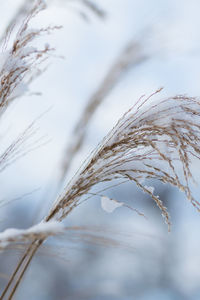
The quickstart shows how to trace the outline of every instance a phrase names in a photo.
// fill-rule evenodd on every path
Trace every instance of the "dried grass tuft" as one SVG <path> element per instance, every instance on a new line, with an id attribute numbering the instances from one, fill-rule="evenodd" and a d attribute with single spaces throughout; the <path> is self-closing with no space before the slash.
<path id="1" fill-rule="evenodd" d="M 194 179 L 191 170 L 191 161 L 195 158 L 199 158 L 200 150 L 200 103 L 199 99 L 181 95 L 152 102 L 152 97 L 162 90 L 158 90 L 153 94 L 148 97 L 141 97 L 133 107 L 127 111 L 110 132 L 93 152 L 89 159 L 88 159 L 67 186 L 64 192 L 59 198 L 51 211 L 47 217 L 46 222 L 52 219 L 63 220 L 80 202 L 82 196 L 88 194 L 92 187 L 99 183 L 124 178 L 136 183 L 138 187 L 146 193 L 150 195 L 160 209 L 170 231 L 170 218 L 166 208 L 159 197 L 153 194 L 152 189 L 144 184 L 146 179 L 156 179 L 163 183 L 167 183 L 178 188 L 185 193 L 188 200 L 199 210 L 200 206 L 199 202 L 192 196 L 190 185 Z"/>
<path id="2" fill-rule="evenodd" d="M 8 32 L 1 45 L 0 64 L 0 116 L 4 112 L 7 107 L 13 100 L 22 95 L 28 90 L 28 86 L 32 81 L 34 79 L 42 73 L 45 67 L 41 67 L 54 49 L 47 44 L 41 49 L 39 49 L 33 46 L 33 42 L 42 35 L 51 33 L 53 29 L 61 28 L 56 26 L 52 27 L 48 27 L 40 29 L 29 29 L 29 23 L 39 12 L 45 8 L 44 2 L 40 0 L 35 2 L 35 6 L 31 10 L 28 15 L 22 23 L 14 39 L 11 43 L 10 38 L 12 30 Z M 8 50 L 8 44 L 12 43 L 11 47 Z"/>

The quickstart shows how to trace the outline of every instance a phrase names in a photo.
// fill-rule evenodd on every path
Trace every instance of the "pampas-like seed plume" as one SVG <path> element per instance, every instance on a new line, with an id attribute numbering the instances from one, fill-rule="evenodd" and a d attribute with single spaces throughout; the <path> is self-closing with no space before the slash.
<path id="1" fill-rule="evenodd" d="M 153 194 L 153 190 L 144 184 L 145 179 L 157 179 L 163 183 L 167 183 L 180 189 L 199 211 L 200 204 L 193 198 L 190 187 L 190 182 L 192 178 L 191 168 L 191 158 L 199 158 L 200 150 L 200 102 L 198 99 L 189 97 L 182 95 L 164 99 L 156 102 L 152 102 L 152 97 L 162 89 L 146 98 L 142 96 L 133 107 L 126 112 L 116 125 L 93 152 L 89 159 L 87 160 L 68 185 L 63 193 L 56 202 L 46 219 L 46 221 L 53 219 L 61 221 L 79 204 L 82 196 L 87 194 L 91 188 L 101 182 L 111 181 L 114 179 L 126 178 L 136 183 L 138 187 L 151 196 L 160 209 L 170 230 L 170 219 L 166 208 L 159 197 Z"/>
<path id="2" fill-rule="evenodd" d="M 39 29 L 30 29 L 29 24 L 30 20 L 38 14 L 41 10 L 45 8 L 44 1 L 38 0 L 20 27 L 9 50 L 7 48 L 10 41 L 10 36 L 11 32 L 8 32 L 2 43 L 1 47 L 0 62 L 0 115 L 4 112 L 8 105 L 16 98 L 24 94 L 28 90 L 28 86 L 32 80 L 36 77 L 41 74 L 42 70 L 40 66 L 48 57 L 52 49 L 46 44 L 43 49 L 38 49 L 31 44 L 35 39 L 43 34 L 48 34 L 54 29 L 60 27 L 50 27 Z"/>

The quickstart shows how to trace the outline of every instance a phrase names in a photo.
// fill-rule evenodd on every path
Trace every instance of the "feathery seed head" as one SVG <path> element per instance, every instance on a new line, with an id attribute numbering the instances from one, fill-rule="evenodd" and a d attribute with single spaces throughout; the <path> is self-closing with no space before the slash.
<path id="1" fill-rule="evenodd" d="M 138 187 L 151 196 L 161 210 L 166 222 L 170 229 L 170 218 L 166 208 L 159 197 L 154 195 L 152 190 L 147 188 L 143 181 L 146 179 L 155 179 L 179 188 L 197 209 L 200 210 L 200 204 L 192 196 L 190 185 L 192 177 L 191 166 L 192 158 L 199 158 L 200 150 L 200 101 L 196 98 L 189 97 L 182 95 L 163 99 L 159 101 L 153 102 L 153 96 L 161 91 L 161 89 L 148 97 L 141 97 L 132 108 L 127 111 L 110 132 L 93 152 L 91 156 L 73 178 L 57 201 L 46 220 L 53 218 L 61 220 L 76 206 L 80 203 L 80 200 L 83 195 L 88 193 L 91 188 L 101 182 L 110 181 L 114 179 L 126 178 L 136 183 Z"/>

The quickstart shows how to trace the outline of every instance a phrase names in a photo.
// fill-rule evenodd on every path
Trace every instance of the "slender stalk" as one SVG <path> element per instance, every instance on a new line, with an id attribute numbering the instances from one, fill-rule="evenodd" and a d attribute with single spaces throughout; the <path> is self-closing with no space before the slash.
<path id="1" fill-rule="evenodd" d="M 27 256 L 27 255 L 31 249 L 32 248 L 32 244 L 31 244 L 24 255 L 23 256 L 18 263 L 17 266 L 11 276 L 8 283 L 5 288 L 1 296 L 0 295 L 0 300 L 3 300 L 5 295 L 6 295 L 7 292 L 13 282 L 13 281 L 15 278 L 23 263 Z"/>
<path id="2" fill-rule="evenodd" d="M 0 300 L 4 299 L 4 297 L 7 293 L 9 291 L 10 295 L 14 294 L 30 262 L 33 256 L 36 251 L 46 238 L 50 235 L 54 235 L 61 231 L 60 225 L 56 229 L 55 224 L 56 226 L 59 224 L 52 222 L 54 223 L 49 222 L 48 224 L 47 221 L 44 225 L 40 223 L 32 227 L 27 230 L 19 230 L 16 234 L 16 230 L 13 237 L 12 232 L 14 230 L 11 230 L 11 233 L 7 230 L 1 234 L 0 241 L 0 245 L 3 240 L 6 244 L 6 240 L 9 244 L 9 242 L 25 241 L 28 239 L 32 241 L 22 258 L 20 260 L 15 270 L 11 276 L 9 281 L 7 285 L 4 290 Z M 3 239 L 3 236 L 6 232 L 6 238 Z M 16 237 L 18 232 L 18 240 Z"/>
<path id="3" fill-rule="evenodd" d="M 27 261 L 24 266 L 15 284 L 11 291 L 11 292 L 7 300 L 12 300 L 13 297 L 21 281 L 22 280 L 25 273 L 28 267 L 34 256 L 34 255 L 42 243 L 43 243 L 44 239 L 40 240 L 37 240 L 33 243 L 35 244 L 34 247 L 30 253 L 30 256 L 29 256 Z M 26 258 L 29 254 L 29 253 L 26 252 Z M 30 246 L 31 248 L 33 247 L 31 246 Z M 29 250 L 31 251 L 31 249 Z"/>

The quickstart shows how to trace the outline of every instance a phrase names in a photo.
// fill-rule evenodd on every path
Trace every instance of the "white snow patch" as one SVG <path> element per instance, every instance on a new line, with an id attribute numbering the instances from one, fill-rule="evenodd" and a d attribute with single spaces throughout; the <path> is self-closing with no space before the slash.
<path id="1" fill-rule="evenodd" d="M 110 198 L 106 196 L 102 196 L 101 199 L 101 205 L 102 209 L 108 213 L 112 213 L 115 209 L 124 205 L 124 203 L 122 202 L 118 202 L 117 200 L 111 199 Z"/>
<path id="2" fill-rule="evenodd" d="M 31 235 L 40 235 L 40 234 L 45 236 L 59 234 L 57 233 L 62 233 L 63 229 L 63 225 L 61 223 L 54 221 L 50 221 L 52 222 L 41 222 L 27 229 L 23 229 L 9 228 L 4 231 L 0 233 L 0 248 L 4 248 L 5 247 L 12 242 L 15 242 L 27 239 L 27 240 L 30 239 Z"/>
<path id="3" fill-rule="evenodd" d="M 146 186 L 145 184 L 144 188 L 150 192 L 152 195 L 154 192 L 155 188 L 151 186 Z"/>

